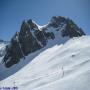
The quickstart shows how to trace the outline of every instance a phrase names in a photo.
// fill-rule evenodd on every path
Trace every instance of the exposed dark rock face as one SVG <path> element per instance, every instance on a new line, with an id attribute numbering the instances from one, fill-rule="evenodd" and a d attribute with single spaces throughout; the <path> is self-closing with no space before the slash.
<path id="1" fill-rule="evenodd" d="M 39 29 L 37 25 L 37 24 L 34 23 L 31 19 L 26 22 L 27 21 L 23 21 L 22 25 L 21 26 L 20 32 L 15 32 L 17 33 L 13 36 L 15 37 L 12 37 L 10 44 L 6 46 L 6 54 L 3 59 L 4 62 L 6 67 L 8 68 L 17 63 L 20 61 L 20 58 L 24 58 L 25 60 L 25 56 L 26 56 L 31 53 L 36 51 L 37 50 L 38 50 L 46 46 L 49 39 L 53 39 L 51 40 L 55 39 L 55 35 L 54 33 L 49 31 L 50 32 L 47 32 L 48 28 L 52 27 L 55 28 L 55 31 L 58 27 L 58 30 L 56 30 L 62 32 L 62 37 L 64 37 L 69 36 L 70 38 L 84 35 L 86 34 L 81 30 L 83 29 L 77 28 L 79 27 L 75 24 L 74 23 L 72 20 L 64 18 L 65 17 L 57 16 L 59 17 L 55 16 L 53 17 L 52 18 L 50 22 L 47 26 L 43 27 L 40 31 Z M 59 27 L 61 27 L 65 24 L 67 25 L 64 27 L 65 28 L 61 30 Z"/>
<path id="2" fill-rule="evenodd" d="M 78 37 L 84 35 L 85 35 L 85 34 L 82 29 L 77 26 L 72 20 L 68 19 L 66 21 L 67 23 L 66 27 L 63 31 L 62 29 L 62 36 L 64 37 L 65 36 L 69 36 L 70 38 L 74 37 Z"/>
<path id="3" fill-rule="evenodd" d="M 49 26 L 48 24 L 49 28 L 51 26 L 55 28 L 59 27 L 60 24 L 61 26 L 61 24 L 66 22 L 66 19 L 64 17 L 58 16 L 53 16 L 50 21 Z"/>
<path id="4" fill-rule="evenodd" d="M 12 39 L 11 38 L 10 46 L 9 44 L 6 48 L 6 52 L 7 52 L 4 58 L 5 65 L 7 68 L 13 65 L 14 64 L 18 63 L 20 59 L 20 58 L 24 57 L 23 58 L 30 53 L 31 53 L 39 49 L 44 47 L 47 43 L 47 39 L 51 37 L 51 39 L 54 39 L 55 38 L 53 33 L 47 33 L 44 31 L 40 31 L 35 23 L 33 23 L 31 19 L 30 20 L 26 22 L 24 20 L 21 26 L 21 28 L 20 32 L 16 32 L 16 33 Z"/>

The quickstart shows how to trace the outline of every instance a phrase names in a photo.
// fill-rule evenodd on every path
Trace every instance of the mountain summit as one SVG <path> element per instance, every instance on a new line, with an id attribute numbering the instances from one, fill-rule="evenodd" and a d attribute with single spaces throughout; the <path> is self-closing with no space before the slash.
<path id="1" fill-rule="evenodd" d="M 73 21 L 68 18 L 66 18 L 59 16 L 53 16 L 48 24 L 44 25 L 45 26 L 40 26 L 37 24 L 31 19 L 27 21 L 23 21 L 21 27 L 20 32 L 16 32 L 14 36 L 12 38 L 9 45 L 6 46 L 6 53 L 3 59 L 3 61 L 6 67 L 8 68 L 17 63 L 20 61 L 20 58 L 24 58 L 25 60 L 25 56 L 26 56 L 31 53 L 36 51 L 44 47 L 48 44 L 52 45 L 64 43 L 65 42 L 69 39 L 75 37 L 79 37 L 83 35 L 85 35 L 85 34 L 82 29 L 77 26 Z"/>

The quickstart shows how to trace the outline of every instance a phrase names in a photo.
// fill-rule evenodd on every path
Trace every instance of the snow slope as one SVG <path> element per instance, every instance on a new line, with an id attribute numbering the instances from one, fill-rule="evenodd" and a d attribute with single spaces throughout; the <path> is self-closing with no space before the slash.
<path id="1" fill-rule="evenodd" d="M 2 60 L 2 59 L 5 54 L 5 49 L 7 48 L 5 48 L 8 43 L 0 42 L 0 64 Z"/>
<path id="2" fill-rule="evenodd" d="M 90 40 L 90 36 L 82 36 L 84 37 L 77 38 L 73 38 L 64 44 L 57 44 L 50 47 L 50 43 L 51 45 L 52 41 L 49 43 L 48 44 L 48 45 L 42 49 L 35 52 L 27 56 L 25 61 L 22 59 L 20 63 L 8 69 L 7 69 L 2 65 L 0 65 L 0 76 L 1 80 L 0 83 L 0 87 L 4 87 L 2 86 L 8 87 L 17 86 L 18 88 L 18 90 L 90 90 L 90 44 L 89 46 Z M 10 76 L 6 78 L 6 76 L 14 71 L 16 70 L 16 73 L 15 73 Z M 17 69 L 20 68 L 22 69 L 18 69 L 20 70 Z M 22 68 L 20 67 L 24 67 Z"/>

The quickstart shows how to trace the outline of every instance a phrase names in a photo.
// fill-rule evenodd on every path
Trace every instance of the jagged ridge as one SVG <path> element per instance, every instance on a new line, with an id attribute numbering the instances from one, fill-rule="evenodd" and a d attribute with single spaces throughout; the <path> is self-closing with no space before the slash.
<path id="1" fill-rule="evenodd" d="M 20 60 L 20 58 L 25 58 L 25 56 L 33 52 L 46 46 L 50 39 L 54 40 L 55 39 L 57 35 L 53 32 L 57 32 L 59 33 L 60 31 L 62 39 L 64 37 L 70 37 L 68 38 L 76 37 L 80 36 L 85 35 L 85 34 L 81 28 L 80 28 L 75 24 L 74 23 L 72 20 L 64 18 L 65 17 L 58 16 L 54 16 L 47 25 L 43 26 L 40 29 L 39 26 L 32 20 L 31 19 L 27 21 L 23 21 L 22 25 L 21 26 L 20 32 L 16 32 L 16 33 L 11 40 L 11 41 L 10 45 L 7 45 L 6 48 L 6 55 L 4 57 L 4 62 L 6 67 L 9 67 L 13 65 L 14 64 L 18 63 Z"/>

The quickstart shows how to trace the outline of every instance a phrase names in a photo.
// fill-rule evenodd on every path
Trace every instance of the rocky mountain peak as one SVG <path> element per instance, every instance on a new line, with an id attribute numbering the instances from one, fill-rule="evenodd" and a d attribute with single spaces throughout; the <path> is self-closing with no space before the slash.
<path id="1" fill-rule="evenodd" d="M 60 16 L 53 16 L 50 21 L 49 26 L 51 26 L 55 28 L 57 28 L 60 24 L 65 22 L 66 20 L 64 17 Z"/>
<path id="2" fill-rule="evenodd" d="M 30 18 L 27 22 L 30 26 L 31 29 L 35 29 L 38 30 L 38 27 L 35 22 L 31 19 Z"/>
<path id="3" fill-rule="evenodd" d="M 26 58 L 24 57 L 31 53 L 36 51 L 46 46 L 47 44 L 48 46 L 48 42 L 52 40 L 52 43 L 56 42 L 54 43 L 56 44 L 61 41 L 67 41 L 63 39 L 65 38 L 63 37 L 70 37 L 68 38 L 76 37 L 80 36 L 85 35 L 85 34 L 82 29 L 77 26 L 72 20 L 65 18 L 61 16 L 53 16 L 50 21 L 47 25 L 41 27 L 43 28 L 39 29 L 39 26 L 31 19 L 30 19 L 26 21 L 24 20 L 22 23 L 21 27 L 20 32 L 16 32 L 16 33 L 12 38 L 10 44 L 6 46 L 6 54 L 3 59 L 4 59 L 5 66 L 8 68 L 17 63 L 20 61 L 20 58 Z"/>

